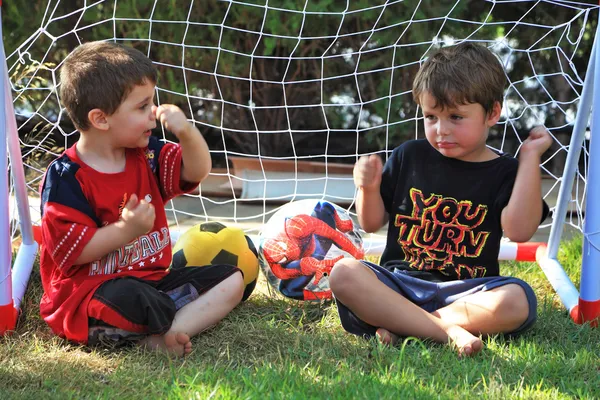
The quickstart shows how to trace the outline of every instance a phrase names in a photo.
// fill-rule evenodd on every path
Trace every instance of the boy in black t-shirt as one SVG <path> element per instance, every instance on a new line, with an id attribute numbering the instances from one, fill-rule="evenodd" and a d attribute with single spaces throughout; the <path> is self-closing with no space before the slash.
<path id="1" fill-rule="evenodd" d="M 506 78 L 499 60 L 485 47 L 467 43 L 440 49 L 423 64 L 413 83 L 413 97 L 423 110 L 426 140 L 409 141 L 395 149 L 384 167 L 378 156 L 361 157 L 354 167 L 354 180 L 358 189 L 357 208 L 359 221 L 366 232 L 375 232 L 388 222 L 387 244 L 380 265 L 344 258 L 334 266 L 330 278 L 330 287 L 336 299 L 342 324 L 348 332 L 368 337 L 376 335 L 385 344 L 395 343 L 399 335 L 421 337 L 454 344 L 461 356 L 475 354 L 484 347 L 479 335 L 502 333 L 515 335 L 529 328 L 535 321 L 537 304 L 534 292 L 528 284 L 516 278 L 499 276 L 498 255 L 502 233 L 515 242 L 529 241 L 549 211 L 541 196 L 540 158 L 553 141 L 544 127 L 535 127 L 519 150 L 519 160 L 495 152 L 486 146 L 488 131 L 500 118 Z"/>

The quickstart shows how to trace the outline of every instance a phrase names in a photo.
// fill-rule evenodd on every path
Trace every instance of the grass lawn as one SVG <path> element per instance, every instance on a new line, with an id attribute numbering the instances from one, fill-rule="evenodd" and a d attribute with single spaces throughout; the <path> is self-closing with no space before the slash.
<path id="1" fill-rule="evenodd" d="M 573 324 L 537 265 L 526 263 L 506 263 L 501 266 L 501 272 L 525 279 L 534 287 L 539 299 L 538 321 L 533 330 L 521 338 L 509 341 L 499 337 L 486 338 L 484 351 L 470 359 L 459 359 L 448 346 L 410 339 L 395 348 L 386 348 L 345 333 L 341 328 L 334 305 L 295 302 L 269 295 L 264 279 L 251 297 L 215 328 L 193 339 L 193 353 L 183 360 L 172 360 L 165 356 L 132 349 L 113 352 L 74 346 L 52 336 L 37 312 L 41 289 L 38 272 L 34 273 L 24 304 L 24 312 L 15 335 L 0 339 L 0 399 L 98 398 L 123 399 L 222 399 L 272 398 L 277 399 L 340 398 L 381 399 L 532 398 L 536 399 L 557 398 L 600 399 L 600 330 Z M 581 257 L 581 239 L 565 244 L 561 250 L 561 261 L 578 288 Z"/>

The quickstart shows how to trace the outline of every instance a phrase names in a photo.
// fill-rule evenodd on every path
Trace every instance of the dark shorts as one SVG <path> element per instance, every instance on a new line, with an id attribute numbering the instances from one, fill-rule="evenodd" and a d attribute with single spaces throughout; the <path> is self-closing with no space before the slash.
<path id="1" fill-rule="evenodd" d="M 169 330 L 177 311 L 240 270 L 232 265 L 215 265 L 200 267 L 189 267 L 170 270 L 168 275 L 157 281 L 151 281 L 130 277 L 113 279 L 103 283 L 95 292 L 88 306 L 88 345 L 92 346 L 101 344 L 107 347 L 116 347 L 137 341 L 149 335 L 163 334 Z"/>
<path id="2" fill-rule="evenodd" d="M 464 297 L 476 293 L 490 290 L 504 285 L 513 284 L 519 285 L 525 291 L 529 306 L 529 315 L 527 319 L 522 325 L 512 332 L 504 333 L 509 337 L 517 336 L 531 327 L 537 319 L 537 300 L 533 289 L 525 282 L 517 278 L 497 276 L 445 282 L 433 282 L 409 276 L 406 271 L 398 270 L 390 271 L 374 263 L 362 262 L 373 271 L 381 282 L 423 309 L 428 312 L 432 312 L 443 307 L 447 306 Z M 353 312 L 340 302 L 336 301 L 339 315 L 342 325 L 346 331 L 367 338 L 374 337 L 377 328 L 359 319 Z"/>

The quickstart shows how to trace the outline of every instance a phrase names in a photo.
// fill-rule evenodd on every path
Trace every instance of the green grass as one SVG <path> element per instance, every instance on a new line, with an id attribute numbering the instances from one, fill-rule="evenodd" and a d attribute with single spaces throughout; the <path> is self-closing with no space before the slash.
<path id="1" fill-rule="evenodd" d="M 538 267 L 532 264 L 507 263 L 501 266 L 503 273 L 521 277 L 533 286 L 539 298 L 539 317 L 534 329 L 523 337 L 510 341 L 497 337 L 486 339 L 484 351 L 470 359 L 459 359 L 448 346 L 410 339 L 396 348 L 387 348 L 345 333 L 341 327 L 334 307 L 329 304 L 300 303 L 269 295 L 264 281 L 260 282 L 258 290 L 215 328 L 193 339 L 194 351 L 185 360 L 172 360 L 165 356 L 133 349 L 114 352 L 74 346 L 52 336 L 37 312 L 41 290 L 38 274 L 34 274 L 24 304 L 24 312 L 15 335 L 0 339 L 0 386 L 2 399 L 94 398 L 239 399 L 304 399 L 317 398 L 408 399 L 505 398 L 560 399 L 600 399 L 600 330 L 573 324 Z M 581 238 L 563 245 L 560 260 L 577 286 L 581 257 Z"/>

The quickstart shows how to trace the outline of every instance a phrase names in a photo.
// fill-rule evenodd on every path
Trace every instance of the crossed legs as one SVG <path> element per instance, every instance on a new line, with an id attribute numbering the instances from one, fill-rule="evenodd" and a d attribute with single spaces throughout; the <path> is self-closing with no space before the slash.
<path id="1" fill-rule="evenodd" d="M 216 324 L 228 314 L 241 300 L 244 288 L 242 272 L 236 272 L 196 299 L 178 310 L 170 328 L 165 334 L 150 336 L 140 341 L 139 345 L 148 348 L 162 351 L 179 356 L 185 356 L 191 352 L 192 346 L 190 338 Z"/>
<path id="2" fill-rule="evenodd" d="M 449 342 L 454 345 L 460 355 L 473 355 L 483 348 L 483 344 L 479 336 L 512 331 L 518 328 L 527 320 L 529 313 L 529 305 L 525 292 L 519 285 L 513 284 L 504 285 L 491 290 L 468 295 L 447 306 L 430 313 L 419 307 L 380 281 L 374 272 L 359 261 L 351 259 L 343 259 L 335 265 L 329 279 L 331 289 L 337 299 L 363 321 L 378 328 L 377 337 L 384 343 L 392 343 L 397 339 L 397 335 L 428 338 L 438 342 Z"/>

